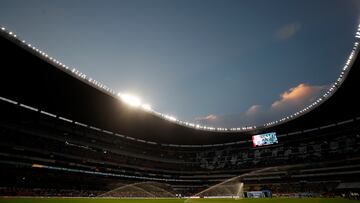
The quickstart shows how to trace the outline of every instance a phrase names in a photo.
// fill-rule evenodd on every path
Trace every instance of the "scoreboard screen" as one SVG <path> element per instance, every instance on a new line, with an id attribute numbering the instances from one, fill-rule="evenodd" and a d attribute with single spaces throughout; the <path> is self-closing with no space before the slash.
<path id="1" fill-rule="evenodd" d="M 254 147 L 268 145 L 279 143 L 278 142 L 275 132 L 272 132 L 270 133 L 255 135 L 252 136 L 253 145 Z"/>

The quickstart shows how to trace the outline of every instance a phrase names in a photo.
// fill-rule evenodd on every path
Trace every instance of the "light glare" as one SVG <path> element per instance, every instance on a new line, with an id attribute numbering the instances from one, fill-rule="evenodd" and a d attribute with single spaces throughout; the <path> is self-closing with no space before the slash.
<path id="1" fill-rule="evenodd" d="M 119 94 L 121 93 L 118 94 L 122 100 L 123 101 L 129 105 L 135 107 L 139 107 L 141 104 L 141 100 L 138 98 L 132 95 L 128 94 Z"/>
<path id="2" fill-rule="evenodd" d="M 144 104 L 143 103 L 142 108 L 147 111 L 151 111 L 152 109 L 150 105 L 148 104 Z"/>

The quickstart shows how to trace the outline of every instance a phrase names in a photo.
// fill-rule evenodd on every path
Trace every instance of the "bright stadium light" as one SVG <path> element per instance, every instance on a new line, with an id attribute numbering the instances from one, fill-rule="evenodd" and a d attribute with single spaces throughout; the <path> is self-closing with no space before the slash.
<path id="1" fill-rule="evenodd" d="M 142 104 L 142 108 L 147 111 L 151 111 L 152 109 L 150 105 L 148 104 Z"/>
<path id="2" fill-rule="evenodd" d="M 169 120 L 174 122 L 178 120 L 173 116 L 168 115 L 164 115 L 165 118 Z"/>
<path id="3" fill-rule="evenodd" d="M 138 98 L 132 95 L 128 94 L 123 94 L 119 93 L 118 95 L 119 95 L 122 101 L 123 101 L 129 105 L 135 107 L 139 107 L 141 104 L 141 100 Z"/>

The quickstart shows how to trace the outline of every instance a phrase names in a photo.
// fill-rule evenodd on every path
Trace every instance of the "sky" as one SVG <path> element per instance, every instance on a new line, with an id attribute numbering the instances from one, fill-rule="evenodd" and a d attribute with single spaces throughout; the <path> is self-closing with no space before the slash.
<path id="1" fill-rule="evenodd" d="M 228 0 L 47 0 L 0 0 L 0 24 L 32 44 L 68 66 L 73 67 L 101 82 L 117 92 L 130 93 L 139 97 L 143 102 L 148 103 L 157 111 L 174 116 L 179 119 L 217 127 L 237 127 L 249 125 L 259 125 L 293 113 L 309 104 L 326 90 L 337 78 L 353 45 L 355 31 L 359 20 L 360 2 L 355 0 Z"/>

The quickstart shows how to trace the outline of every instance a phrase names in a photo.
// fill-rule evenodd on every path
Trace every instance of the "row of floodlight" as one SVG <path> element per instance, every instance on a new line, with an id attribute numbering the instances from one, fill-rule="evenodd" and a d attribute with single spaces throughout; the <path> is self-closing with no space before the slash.
<path id="1" fill-rule="evenodd" d="M 225 128 L 217 128 L 209 126 L 205 126 L 189 122 L 179 120 L 175 117 L 171 115 L 161 113 L 154 110 L 152 108 L 149 104 L 143 104 L 139 98 L 135 96 L 130 94 L 118 93 L 117 96 L 124 102 L 133 107 L 140 108 L 140 107 L 144 110 L 152 113 L 166 120 L 177 123 L 184 126 L 191 127 L 197 129 L 213 131 L 230 131 L 228 130 L 234 131 L 239 130 L 237 131 L 244 130 L 250 130 L 256 128 L 254 127 L 233 128 L 229 129 Z"/>
<path id="2" fill-rule="evenodd" d="M 169 121 L 175 122 L 180 125 L 193 128 L 200 130 L 215 131 L 221 132 L 234 131 L 247 131 L 256 129 L 256 126 L 252 126 L 233 128 L 228 128 L 216 127 L 201 125 L 198 124 L 180 120 L 171 115 L 164 114 L 157 112 L 153 111 L 154 113 L 163 118 Z"/>
<path id="3" fill-rule="evenodd" d="M 143 104 L 140 99 L 134 96 L 127 94 L 118 93 L 117 96 L 125 103 L 131 106 L 136 108 L 141 107 L 141 109 L 159 116 L 164 119 L 184 126 L 193 128 L 201 130 L 216 131 L 224 132 L 229 131 L 249 131 L 253 130 L 257 128 L 256 126 L 236 127 L 232 128 L 226 128 L 207 126 L 201 125 L 194 123 L 179 120 L 175 117 L 171 115 L 161 113 L 156 111 L 148 104 Z M 342 81 L 344 76 L 348 70 L 348 68 L 353 60 L 354 55 L 356 54 L 359 43 L 357 40 L 354 44 L 352 51 L 347 60 L 343 68 L 339 77 L 328 90 L 328 91 L 313 103 L 297 112 L 290 115 L 274 121 L 266 123 L 262 126 L 266 127 L 273 126 L 282 123 L 299 116 L 307 112 L 322 103 L 327 98 L 332 95 Z M 47 60 L 68 71 L 76 76 L 81 79 L 85 80 L 95 86 L 115 96 L 116 96 L 115 91 L 98 81 L 90 77 L 85 74 L 74 68 L 71 68 L 60 62 L 54 58 L 49 56 L 49 55 L 28 43 L 24 40 L 20 40 L 17 35 L 10 31 L 7 31 L 5 27 L 1 27 L 1 30 L 5 32 L 11 36 L 21 41 L 25 45 L 31 49 L 39 54 Z M 360 39 L 360 25 L 359 23 L 355 37 L 355 38 Z"/>
<path id="4" fill-rule="evenodd" d="M 52 63 L 57 65 L 57 67 L 60 67 L 66 70 L 71 72 L 74 75 L 89 82 L 94 85 L 101 89 L 113 94 L 115 94 L 115 92 L 105 85 L 89 77 L 87 77 L 87 75 L 74 68 L 70 68 L 70 67 L 62 63 L 56 59 L 52 57 L 51 58 L 48 54 L 32 45 L 33 44 L 28 43 L 27 44 L 25 40 L 20 40 L 15 33 L 11 31 L 7 31 L 5 27 L 1 27 L 1 30 L 5 32 L 10 36 L 15 38 L 23 43 L 23 45 L 27 46 L 30 49 L 41 56 L 46 60 Z"/>
<path id="5" fill-rule="evenodd" d="M 353 60 L 358 48 L 359 42 L 355 41 L 352 50 L 339 76 L 335 82 L 331 85 L 327 92 L 326 92 L 319 98 L 314 102 L 308 106 L 293 114 L 289 116 L 281 118 L 281 119 L 275 121 L 269 122 L 264 125 L 266 127 L 275 125 L 281 123 L 305 113 L 322 103 L 327 98 L 333 94 L 337 88 L 339 88 L 340 84 L 343 82 L 344 76 L 349 70 L 348 68 L 349 68 Z M 360 25 L 358 25 L 357 31 L 355 37 L 359 39 L 360 39 Z"/>
<path id="6" fill-rule="evenodd" d="M 140 107 L 144 110 L 150 112 L 159 116 L 169 121 L 175 122 L 181 125 L 197 129 L 215 131 L 243 131 L 252 130 L 256 128 L 256 126 L 252 126 L 232 128 L 217 128 L 209 126 L 205 126 L 185 121 L 178 120 L 173 116 L 166 114 L 161 113 L 154 110 L 152 108 L 149 104 L 141 104 L 141 100 L 131 95 L 127 94 L 118 93 L 117 96 L 125 103 L 131 106 L 136 107 Z M 29 48 L 44 58 L 44 59 L 49 61 L 57 66 L 62 68 L 76 76 L 81 79 L 85 80 L 95 86 L 110 93 L 114 96 L 116 96 L 115 91 L 98 81 L 88 76 L 75 68 L 72 68 L 62 63 L 54 58 L 49 56 L 48 54 L 32 45 L 24 40 L 20 40 L 17 35 L 10 31 L 6 30 L 6 27 L 1 27 L 1 30 L 6 32 L 6 33 L 20 41 Z"/>
<path id="7" fill-rule="evenodd" d="M 353 58 L 356 54 L 359 43 L 360 42 L 356 41 L 350 54 L 338 78 L 332 85 L 328 90 L 328 91 L 315 101 L 306 107 L 290 115 L 274 121 L 266 123 L 262 126 L 267 127 L 272 126 L 277 124 L 282 123 L 299 116 L 309 111 L 320 104 L 324 101 L 335 92 L 335 90 L 339 87 L 343 80 L 344 76 L 348 70 L 348 68 L 353 60 Z M 256 126 L 245 127 L 227 128 L 218 128 L 198 125 L 198 124 L 191 123 L 178 120 L 172 116 L 166 115 L 164 115 L 160 113 L 161 116 L 170 121 L 174 121 L 182 125 L 183 125 L 198 129 L 216 131 L 246 131 L 253 130 L 257 128 Z M 360 25 L 359 23 L 355 37 L 360 39 Z"/>

